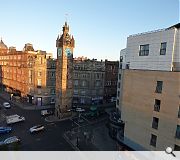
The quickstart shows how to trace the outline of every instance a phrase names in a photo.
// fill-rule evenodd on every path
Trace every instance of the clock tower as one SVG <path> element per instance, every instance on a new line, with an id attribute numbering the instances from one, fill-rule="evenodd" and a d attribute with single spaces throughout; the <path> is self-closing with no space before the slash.
<path id="1" fill-rule="evenodd" d="M 74 38 L 69 33 L 69 27 L 67 24 L 67 22 L 66 21 L 63 27 L 63 32 L 59 37 L 59 34 L 56 41 L 57 53 L 56 73 L 56 95 L 55 112 L 56 116 L 61 119 L 71 116 L 71 112 L 68 112 L 68 110 L 72 108 L 73 88 L 73 51 L 75 44 Z"/>

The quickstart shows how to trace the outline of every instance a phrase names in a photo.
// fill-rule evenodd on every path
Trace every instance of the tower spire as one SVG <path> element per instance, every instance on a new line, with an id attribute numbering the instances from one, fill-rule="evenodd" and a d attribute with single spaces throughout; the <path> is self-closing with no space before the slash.
<path id="1" fill-rule="evenodd" d="M 68 13 L 66 13 L 65 16 L 65 24 L 67 27 L 68 17 Z"/>

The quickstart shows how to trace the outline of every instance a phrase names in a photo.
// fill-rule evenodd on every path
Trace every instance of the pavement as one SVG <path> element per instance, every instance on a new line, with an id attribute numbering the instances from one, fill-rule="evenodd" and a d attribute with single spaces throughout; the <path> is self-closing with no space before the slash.
<path id="1" fill-rule="evenodd" d="M 117 149 L 117 141 L 113 140 L 109 135 L 108 129 L 106 126 L 107 120 L 108 122 L 107 116 L 102 116 L 102 117 L 92 121 L 86 121 L 86 125 L 85 123 L 82 123 L 82 125 L 80 125 L 75 121 L 72 120 L 77 127 L 73 128 L 72 129 L 65 132 L 64 134 L 64 138 L 71 146 L 74 150 L 79 151 L 116 151 Z"/>
<path id="2" fill-rule="evenodd" d="M 0 92 L 0 96 L 3 102 L 3 100 L 8 102 L 18 107 L 16 110 L 19 108 L 24 110 L 20 111 L 19 109 L 19 112 L 23 112 L 23 115 L 28 116 L 27 121 L 30 120 L 28 126 L 29 127 L 33 125 L 30 116 L 31 118 L 30 109 L 31 111 L 35 115 L 32 117 L 37 117 L 37 120 L 33 122 L 34 123 L 40 122 L 41 123 L 45 123 L 47 125 L 47 129 L 48 135 L 41 133 L 42 139 L 37 137 L 38 147 L 37 149 L 34 145 L 29 146 L 28 144 L 30 144 L 33 139 L 27 135 L 21 139 L 24 139 L 24 146 L 22 146 L 22 150 L 26 149 L 31 150 L 45 150 L 73 150 L 71 149 L 78 151 L 78 150 L 83 151 L 113 151 L 117 150 L 117 142 L 110 137 L 108 133 L 108 128 L 106 127 L 107 119 L 107 115 L 100 117 L 99 117 L 92 119 L 82 116 L 82 118 L 84 122 L 78 122 L 77 114 L 74 113 L 71 118 L 60 119 L 53 115 L 43 118 L 41 117 L 40 119 L 38 110 L 46 109 L 50 108 L 54 108 L 54 106 L 43 106 L 39 107 L 35 105 L 30 104 L 27 102 L 23 102 L 11 101 L 10 98 L 10 94 L 9 94 L 5 92 Z M 57 146 L 51 146 L 51 143 L 47 140 L 49 136 L 53 137 L 55 138 L 51 138 L 55 143 L 57 136 L 55 136 L 57 132 L 53 132 L 51 131 L 55 129 L 54 126 L 60 129 L 61 133 L 61 135 L 57 134 L 61 140 L 62 143 L 63 139 L 67 142 L 65 149 L 61 148 L 62 144 L 58 143 Z M 22 134 L 21 132 L 26 133 L 22 128 L 18 129 L 17 130 L 17 135 L 21 133 Z M 49 142 L 49 148 L 47 147 L 43 147 L 41 140 L 42 141 L 48 144 Z M 106 108 L 107 112 L 113 109 L 108 109 L 108 105 L 104 108 Z M 30 141 L 27 140 L 26 137 L 29 137 Z M 61 124 L 61 121 L 65 121 L 63 122 Z M 69 126 L 67 124 L 70 122 Z M 62 127 L 63 125 L 63 129 L 62 131 Z M 44 118 L 44 122 L 43 121 Z"/>
<path id="3" fill-rule="evenodd" d="M 10 94 L 4 91 L 1 91 L 0 93 L 0 97 L 6 101 L 6 102 L 10 102 L 9 103 L 19 107 L 19 108 L 27 110 L 40 110 L 45 109 L 54 108 L 54 105 L 41 106 L 39 107 L 36 105 L 31 104 L 27 102 L 20 102 L 12 100 L 10 100 Z"/>

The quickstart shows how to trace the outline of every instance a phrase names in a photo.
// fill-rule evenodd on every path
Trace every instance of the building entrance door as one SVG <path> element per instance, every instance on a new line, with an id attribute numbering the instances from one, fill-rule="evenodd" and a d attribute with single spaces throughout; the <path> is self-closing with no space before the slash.
<path id="1" fill-rule="evenodd" d="M 42 97 L 37 97 L 37 106 L 42 106 Z"/>

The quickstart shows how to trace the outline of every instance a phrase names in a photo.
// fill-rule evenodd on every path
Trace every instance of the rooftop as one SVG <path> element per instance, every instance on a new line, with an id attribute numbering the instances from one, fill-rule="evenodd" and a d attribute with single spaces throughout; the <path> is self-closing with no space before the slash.
<path id="1" fill-rule="evenodd" d="M 178 23 L 174 25 L 167 28 L 161 29 L 150 31 L 139 33 L 130 35 L 129 37 L 134 37 L 135 36 L 147 34 L 159 32 L 167 30 L 174 28 L 175 28 L 179 29 L 180 27 L 180 23 Z"/>
<path id="2" fill-rule="evenodd" d="M 2 39 L 1 37 L 0 45 L 0 49 L 8 49 L 8 48 L 4 43 L 2 40 Z"/>

